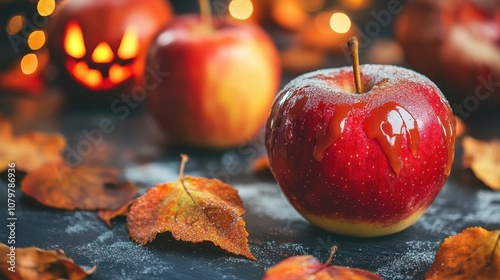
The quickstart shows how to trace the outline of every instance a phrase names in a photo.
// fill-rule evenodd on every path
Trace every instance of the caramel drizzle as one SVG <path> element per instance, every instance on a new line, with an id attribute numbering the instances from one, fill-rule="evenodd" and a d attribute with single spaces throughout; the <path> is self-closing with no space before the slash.
<path id="1" fill-rule="evenodd" d="M 412 117 L 408 111 L 398 105 L 394 102 L 389 102 L 381 106 L 372 110 L 364 123 L 364 130 L 368 137 L 377 139 L 382 149 L 387 157 L 392 168 L 398 177 L 401 171 L 401 162 L 400 158 L 401 146 L 403 139 L 403 137 L 406 133 L 407 144 L 414 157 L 417 155 L 420 138 L 416 120 Z"/>
<path id="2" fill-rule="evenodd" d="M 316 132 L 316 144 L 314 148 L 313 155 L 316 161 L 321 162 L 327 149 L 341 137 L 344 131 L 345 125 L 346 120 L 349 113 L 352 109 L 352 106 L 345 104 L 341 104 L 336 107 L 333 116 L 330 120 L 328 130 L 326 131 L 322 128 L 318 128 Z"/>
<path id="3" fill-rule="evenodd" d="M 447 121 L 438 115 L 438 120 L 442 128 L 445 139 L 445 143 L 447 150 L 448 155 L 447 162 L 444 173 L 447 177 L 450 174 L 454 157 L 455 144 L 456 132 L 455 125 L 456 127 L 456 121 L 454 116 L 450 108 L 446 106 L 448 111 L 447 115 L 448 119 Z"/>

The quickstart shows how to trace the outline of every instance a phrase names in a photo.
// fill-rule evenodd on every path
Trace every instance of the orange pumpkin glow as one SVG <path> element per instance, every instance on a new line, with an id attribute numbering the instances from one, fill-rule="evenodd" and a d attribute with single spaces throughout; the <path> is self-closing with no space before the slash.
<path id="1" fill-rule="evenodd" d="M 132 85 L 140 82 L 144 74 L 145 58 L 149 44 L 158 30 L 170 20 L 172 15 L 170 6 L 163 0 L 111 0 L 107 1 L 95 0 L 66 0 L 59 5 L 51 20 L 49 28 L 49 48 L 53 62 L 79 84 L 92 91 L 109 91 L 117 89 L 125 84 Z"/>
<path id="2" fill-rule="evenodd" d="M 132 27 L 127 28 L 116 53 L 116 59 L 114 52 L 108 43 L 104 41 L 100 42 L 97 46 L 91 53 L 91 64 L 96 66 L 91 69 L 85 60 L 82 60 L 87 54 L 84 35 L 80 26 L 77 21 L 73 21 L 68 24 L 64 37 L 64 49 L 69 57 L 66 61 L 66 66 L 71 76 L 91 89 L 102 90 L 110 89 L 131 77 L 134 73 L 132 63 L 139 53 L 139 36 L 136 28 Z"/>

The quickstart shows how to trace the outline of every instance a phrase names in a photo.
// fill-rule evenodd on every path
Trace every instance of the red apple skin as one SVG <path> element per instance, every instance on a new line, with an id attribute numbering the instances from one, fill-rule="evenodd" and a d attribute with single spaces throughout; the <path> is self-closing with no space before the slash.
<path id="1" fill-rule="evenodd" d="M 404 229 L 414 223 L 435 199 L 449 175 L 454 154 L 455 134 L 455 120 L 449 105 L 440 91 L 430 80 L 415 72 L 397 66 L 364 65 L 360 67 L 363 87 L 367 92 L 360 94 L 354 93 L 352 67 L 320 70 L 299 76 L 283 88 L 274 103 L 266 128 L 266 145 L 272 171 L 283 192 L 295 209 L 311 222 L 329 231 L 353 236 L 370 237 L 390 234 Z M 394 137 L 395 145 L 382 146 L 383 137 Z M 399 176 L 395 173 L 400 162 Z"/>
<path id="2" fill-rule="evenodd" d="M 181 16 L 162 31 L 153 45 L 148 62 L 150 67 L 160 66 L 161 71 L 170 73 L 168 77 L 148 94 L 148 103 L 152 114 L 171 140 L 184 144 L 212 148 L 225 148 L 235 146 L 254 136 L 264 125 L 280 82 L 281 71 L 278 53 L 272 41 L 259 27 L 246 23 L 232 23 L 220 20 L 214 20 L 214 32 L 202 29 L 198 16 Z"/>
<path id="3" fill-rule="evenodd" d="M 482 102 L 482 107 L 497 106 L 500 102 L 500 87 L 498 83 L 500 79 L 500 4 L 499 0 L 479 1 L 457 0 L 416 0 L 408 2 L 403 11 L 398 17 L 395 24 L 395 33 L 405 52 L 406 59 L 411 67 L 418 72 L 422 73 L 438 84 L 450 101 L 462 104 L 467 96 L 477 96 L 479 100 L 489 99 L 487 102 Z M 492 80 L 494 84 L 486 85 L 484 83 Z"/>

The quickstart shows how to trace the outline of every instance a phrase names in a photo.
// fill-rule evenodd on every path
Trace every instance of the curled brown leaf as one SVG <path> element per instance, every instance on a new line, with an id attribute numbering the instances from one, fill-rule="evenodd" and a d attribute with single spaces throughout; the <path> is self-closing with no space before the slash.
<path id="1" fill-rule="evenodd" d="M 265 274 L 263 280 L 334 280 L 381 280 L 382 278 L 378 275 L 372 272 L 363 269 L 347 267 L 343 266 L 329 265 L 337 248 L 334 246 L 331 251 L 330 257 L 325 264 L 321 263 L 315 258 L 309 255 L 297 256 L 290 257 L 282 261 L 276 265 L 268 269 Z"/>
<path id="2" fill-rule="evenodd" d="M 109 227 L 107 228 L 112 228 L 112 224 L 111 221 L 116 218 L 119 217 L 125 217 L 128 215 L 131 206 L 135 200 L 131 200 L 118 208 L 113 210 L 100 210 L 97 214 L 97 216 Z"/>
<path id="3" fill-rule="evenodd" d="M 197 178 L 189 176 L 183 177 L 182 173 L 187 157 L 183 157 L 183 162 L 181 166 L 181 175 L 176 182 L 157 185 L 150 189 L 133 204 L 127 219 L 127 227 L 131 238 L 136 242 L 143 245 L 155 239 L 158 233 L 171 232 L 173 237 L 177 240 L 189 241 L 194 243 L 209 241 L 227 251 L 231 253 L 244 256 L 250 259 L 255 260 L 249 249 L 247 238 L 248 234 L 245 229 L 245 222 L 242 217 L 245 211 L 241 200 L 236 189 L 216 179 Z"/>
<path id="4" fill-rule="evenodd" d="M 138 191 L 136 185 L 130 182 L 117 182 L 120 174 L 118 170 L 109 168 L 83 165 L 74 168 L 70 167 L 63 163 L 53 163 L 44 165 L 35 171 L 28 174 L 21 183 L 21 189 L 23 193 L 35 199 L 44 205 L 56 208 L 70 210 L 111 210 L 116 209 L 132 199 Z"/>
<path id="5" fill-rule="evenodd" d="M 426 274 L 425 280 L 439 280 L 443 279 L 466 280 L 470 279 L 483 280 L 500 279 L 500 230 L 492 231 L 488 231 L 479 227 L 469 228 L 458 234 L 445 239 L 438 250 L 435 257 L 434 263 Z"/>
<path id="6" fill-rule="evenodd" d="M 462 140 L 463 150 L 463 155 L 462 162 L 464 167 L 471 169 L 476 177 L 489 187 L 498 191 L 500 190 L 500 142 L 498 139 L 494 139 L 488 142 L 478 140 L 466 135 Z"/>
<path id="7" fill-rule="evenodd" d="M 50 162 L 63 162 L 62 152 L 66 146 L 66 139 L 61 134 L 55 133 L 30 132 L 17 136 L 13 134 L 12 126 L 10 122 L 4 118 L 0 118 L 0 172 L 5 171 L 8 167 L 8 163 L 14 162 L 18 170 L 30 172 L 38 168 L 45 163 Z"/>
<path id="8" fill-rule="evenodd" d="M 89 276 L 96 270 L 96 266 L 86 271 L 74 263 L 74 261 L 70 258 L 61 250 L 50 251 L 33 247 L 27 248 L 18 248 L 10 247 L 0 242 L 0 276 L 13 280 L 39 280 L 62 279 L 76 280 L 77 279 L 83 279 Z"/>

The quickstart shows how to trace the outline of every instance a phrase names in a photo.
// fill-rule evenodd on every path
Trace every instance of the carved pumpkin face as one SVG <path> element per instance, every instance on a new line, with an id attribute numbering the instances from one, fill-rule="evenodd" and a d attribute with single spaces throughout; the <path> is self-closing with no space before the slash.
<path id="1" fill-rule="evenodd" d="M 53 61 L 74 80 L 86 88 L 95 91 L 109 91 L 120 87 L 132 81 L 139 82 L 143 76 L 144 72 L 145 58 L 149 44 L 158 30 L 171 19 L 171 7 L 163 0 L 67 0 L 60 4 L 50 23 L 49 47 Z"/>
<path id="2" fill-rule="evenodd" d="M 106 90 L 112 88 L 133 76 L 133 64 L 139 53 L 139 36 L 137 28 L 129 25 L 124 34 L 117 50 L 113 50 L 105 40 L 101 42 L 92 50 L 87 50 L 85 43 L 85 39 L 81 28 L 78 22 L 72 21 L 67 26 L 64 38 L 64 50 L 68 56 L 66 60 L 66 68 L 73 78 L 92 89 L 97 89 Z"/>

